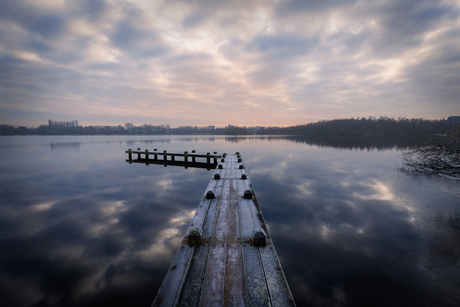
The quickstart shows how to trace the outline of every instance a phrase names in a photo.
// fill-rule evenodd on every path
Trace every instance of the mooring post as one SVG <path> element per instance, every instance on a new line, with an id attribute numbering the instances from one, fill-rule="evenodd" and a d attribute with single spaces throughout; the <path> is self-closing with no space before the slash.
<path id="1" fill-rule="evenodd" d="M 145 149 L 145 159 L 148 160 L 149 156 L 149 150 L 147 149 Z"/>
<path id="2" fill-rule="evenodd" d="M 207 152 L 207 164 L 210 164 L 210 152 Z"/>
<path id="3" fill-rule="evenodd" d="M 189 233 L 187 239 L 189 247 L 190 246 L 198 246 L 202 245 L 203 241 L 203 230 L 200 228 L 192 228 Z"/>
<path id="4" fill-rule="evenodd" d="M 164 153 L 163 156 L 164 161 L 167 161 L 167 150 L 164 150 L 163 153 Z"/>
<path id="5" fill-rule="evenodd" d="M 142 149 L 141 148 L 137 148 L 138 154 L 138 159 L 141 159 L 141 153 L 138 152 Z"/>
<path id="6" fill-rule="evenodd" d="M 195 163 L 196 161 L 196 159 L 194 155 L 192 158 L 192 162 Z M 196 153 L 196 150 L 192 150 L 192 153 Z"/>
<path id="7" fill-rule="evenodd" d="M 188 162 L 188 151 L 184 151 L 184 161 L 187 162 Z"/>
<path id="8" fill-rule="evenodd" d="M 128 159 L 131 163 L 132 159 L 132 149 L 128 149 Z"/>

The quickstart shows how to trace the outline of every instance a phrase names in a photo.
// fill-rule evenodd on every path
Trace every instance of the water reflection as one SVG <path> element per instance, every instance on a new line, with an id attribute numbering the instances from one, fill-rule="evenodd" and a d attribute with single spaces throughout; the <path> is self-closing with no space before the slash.
<path id="1" fill-rule="evenodd" d="M 50 143 L 50 146 L 52 151 L 67 150 L 78 150 L 80 145 L 80 143 L 76 142 L 72 142 L 70 143 Z"/>
<path id="2" fill-rule="evenodd" d="M 297 137 L 180 137 L 69 137 L 2 138 L 0 145 L 3 159 L 0 163 L 0 300 L 2 306 L 83 306 L 110 305 L 150 306 L 209 179 L 210 173 L 201 169 L 170 167 L 126 163 L 125 149 L 130 146 L 182 151 L 194 149 L 201 151 L 241 152 L 293 294 L 298 306 L 456 306 L 458 301 L 460 242 L 459 183 L 440 178 L 412 177 L 397 171 L 398 156 L 406 141 L 345 140 L 341 138 L 332 138 L 312 143 L 311 138 Z M 77 143 L 79 150 L 52 150 L 51 144 Z M 33 152 L 22 150 L 33 147 Z"/>
<path id="3" fill-rule="evenodd" d="M 373 150 L 404 149 L 420 142 L 422 137 L 406 136 L 395 137 L 387 136 L 355 136 L 351 135 L 335 136 L 332 135 L 328 136 L 267 136 L 261 135 L 239 136 L 209 136 L 205 135 L 197 136 L 186 136 L 177 135 L 173 136 L 47 136 L 49 137 L 39 136 L 3 137 L 0 143 L 0 149 L 24 147 L 29 147 L 49 146 L 53 149 L 76 149 L 80 146 L 98 146 L 104 144 L 108 145 L 115 144 L 124 145 L 134 147 L 140 145 L 146 146 L 153 145 L 170 149 L 170 144 L 180 143 L 182 148 L 187 146 L 183 143 L 198 143 L 201 148 L 204 143 L 218 143 L 225 142 L 242 144 L 256 142 L 272 142 L 287 141 L 296 143 L 322 147 L 328 147 L 359 150 Z M 441 136 L 424 136 L 423 139 L 446 139 Z"/>
<path id="4" fill-rule="evenodd" d="M 428 242 L 438 240 L 438 232 L 431 229 L 429 218 L 434 212 L 425 206 L 431 203 L 452 204 L 438 207 L 439 210 L 453 210 L 459 202 L 458 183 L 438 179 L 411 182 L 391 168 L 397 163 L 397 152 L 390 150 L 384 153 L 372 154 L 365 152 L 358 153 L 308 150 L 308 158 L 291 151 L 288 160 L 264 169 L 260 168 L 255 176 L 250 172 L 257 193 L 277 249 L 287 251 L 281 260 L 298 305 L 329 306 L 343 305 L 352 306 L 426 306 L 434 305 L 455 306 L 460 294 L 451 291 L 459 281 L 460 272 L 454 264 L 449 265 L 451 280 L 440 287 L 432 276 L 420 270 L 420 265 L 426 265 L 420 255 L 431 248 Z M 457 189 L 442 195 L 433 192 L 443 184 Z M 450 250 L 459 245 L 449 241 Z M 261 185 L 267 187 L 260 191 L 256 188 Z M 437 187 L 429 185 L 437 182 Z"/>

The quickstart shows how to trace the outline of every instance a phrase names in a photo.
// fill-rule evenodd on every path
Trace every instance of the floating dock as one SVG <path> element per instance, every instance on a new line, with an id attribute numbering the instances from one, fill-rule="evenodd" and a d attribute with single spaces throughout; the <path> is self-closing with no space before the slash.
<path id="1" fill-rule="evenodd" d="M 159 160 L 158 156 L 163 156 L 162 164 L 176 164 L 175 157 L 182 157 L 184 164 L 188 164 L 189 158 L 203 158 L 207 161 L 201 163 L 210 165 L 213 158 L 216 167 L 213 175 L 195 213 L 179 248 L 169 268 L 161 286 L 153 302 L 152 307 L 159 306 L 296 306 L 252 187 L 240 154 L 231 155 L 221 154 L 206 154 L 148 151 L 136 151 L 128 150 L 129 162 L 143 163 L 148 164 Z M 138 155 L 136 160 L 132 159 L 133 154 Z M 192 163 L 199 163 L 195 159 Z"/>

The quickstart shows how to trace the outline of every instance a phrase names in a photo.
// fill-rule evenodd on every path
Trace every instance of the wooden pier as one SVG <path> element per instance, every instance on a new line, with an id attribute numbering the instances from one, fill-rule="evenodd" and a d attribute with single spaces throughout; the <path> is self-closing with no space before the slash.
<path id="1" fill-rule="evenodd" d="M 166 162 L 176 162 L 176 156 L 177 157 L 181 157 L 182 161 L 177 161 L 178 162 L 190 163 L 213 164 L 217 165 L 217 160 L 223 155 L 216 152 L 212 154 L 210 152 L 206 153 L 197 153 L 193 149 L 191 153 L 187 152 L 177 152 L 159 151 L 156 149 L 150 151 L 147 149 L 143 151 L 139 148 L 135 152 L 131 149 L 125 152 L 128 153 L 128 161 L 132 163 L 133 162 L 151 164 L 160 164 Z M 137 155 L 137 159 L 133 161 L 133 155 Z"/>
<path id="2" fill-rule="evenodd" d="M 153 152 L 148 150 L 142 151 L 139 149 L 135 151 L 131 150 L 126 151 L 128 154 L 128 158 L 127 162 L 131 163 L 154 164 L 168 166 L 168 165 L 196 168 L 203 168 L 209 170 L 216 168 L 219 159 L 222 155 L 215 152 L 213 154 L 209 153 L 197 153 L 193 150 L 191 153 L 185 152 L 175 152 L 159 151 L 155 148 Z M 134 159 L 133 160 L 133 155 L 138 158 Z"/>
<path id="3" fill-rule="evenodd" d="M 217 166 L 183 239 L 151 307 L 160 306 L 296 306 L 294 301 L 256 198 L 249 178 L 246 173 L 245 166 L 239 153 L 234 155 L 218 154 L 201 154 L 192 153 L 197 158 L 206 158 L 206 164 L 211 164 L 210 159 L 214 159 Z M 153 152 L 128 150 L 129 162 L 150 163 L 159 158 Z M 185 157 L 183 163 L 193 156 L 187 153 L 176 153 L 160 152 L 166 164 L 176 161 L 166 159 L 179 156 Z M 138 154 L 137 160 L 132 159 L 132 154 Z"/>

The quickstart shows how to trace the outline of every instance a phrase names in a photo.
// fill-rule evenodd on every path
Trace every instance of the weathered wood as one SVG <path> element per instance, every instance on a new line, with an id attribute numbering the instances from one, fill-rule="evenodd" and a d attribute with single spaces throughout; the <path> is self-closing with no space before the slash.
<path id="1" fill-rule="evenodd" d="M 244 267 L 246 306 L 270 306 L 269 304 L 270 300 L 265 278 L 262 262 L 261 261 L 258 247 L 254 247 L 247 243 L 245 243 L 243 247 Z"/>
<path id="2" fill-rule="evenodd" d="M 180 295 L 180 286 L 182 285 L 184 278 L 187 273 L 189 263 L 193 253 L 193 248 L 187 246 L 182 243 L 174 258 L 170 267 L 169 268 L 162 285 L 177 285 L 173 287 L 164 287 L 160 288 L 156 296 L 152 306 L 175 306 L 177 297 Z"/>
<path id="3" fill-rule="evenodd" d="M 166 151 L 166 150 L 162 152 L 155 149 L 152 151 L 147 150 L 141 151 L 139 147 L 138 150 L 132 151 L 134 150 L 130 149 L 125 152 L 128 153 L 128 158 L 127 162 L 132 163 L 145 163 L 146 165 L 153 164 L 162 164 L 165 166 L 169 165 L 182 166 L 186 168 L 192 167 L 201 168 L 205 168 L 209 170 L 217 165 L 217 160 L 223 155 L 216 152 L 212 154 L 208 153 L 196 153 L 194 150 L 190 153 L 186 151 L 182 152 L 170 152 Z M 137 154 L 137 159 L 133 160 L 133 154 Z M 192 159 L 192 163 L 189 164 L 189 157 L 193 158 Z M 180 157 L 183 159 L 176 160 L 176 157 Z M 161 159 L 157 158 L 160 156 L 164 158 Z M 202 160 L 203 161 L 197 160 L 197 158 Z M 151 157 L 153 154 L 153 160 Z"/>
<path id="4" fill-rule="evenodd" d="M 209 245 L 202 245 L 204 246 L 195 247 L 193 256 L 190 262 L 186 277 L 183 283 L 176 306 L 182 306 L 187 307 L 198 306 L 200 299 L 200 295 L 199 295 L 202 291 L 203 282 L 205 274 L 209 251 Z"/>
<path id="5" fill-rule="evenodd" d="M 147 158 L 129 159 L 128 162 L 165 164 L 174 163 L 193 164 L 196 158 L 205 158 L 207 162 L 214 158 L 216 168 L 189 226 L 181 244 L 154 301 L 152 306 L 296 306 L 282 269 L 249 179 L 240 155 L 201 154 L 189 153 L 147 152 L 155 158 L 149 160 L 146 153 L 129 150 L 127 155 L 144 154 Z M 263 229 L 266 235 L 261 237 L 266 241 L 266 245 L 253 245 L 253 234 L 255 229 Z M 175 157 L 183 155 L 184 161 L 167 161 L 168 156 Z M 190 246 L 188 236 L 193 229 L 194 238 L 201 238 L 190 242 L 197 246 Z M 164 160 L 155 161 L 157 154 L 162 155 Z M 251 190 L 250 197 L 243 197 L 246 190 Z M 206 196 L 209 191 L 214 192 L 214 198 Z M 190 156 L 193 163 L 187 162 Z"/>
<path id="6" fill-rule="evenodd" d="M 216 153 L 210 154 L 212 153 L 198 153 L 178 152 L 158 151 L 156 150 L 152 151 L 132 150 L 127 150 L 126 153 L 141 154 L 148 154 L 168 156 L 172 156 L 179 157 L 177 156 L 183 157 L 187 156 L 188 157 L 207 158 L 211 158 L 215 159 L 219 158 L 223 155 L 222 154 Z"/>
<path id="7" fill-rule="evenodd" d="M 273 306 L 295 306 L 294 302 L 290 293 L 290 290 L 283 272 L 282 268 L 275 250 L 271 245 L 269 249 L 265 248 L 259 248 L 259 251 L 265 274 L 266 281 L 267 285 L 270 295 L 270 299 Z"/>
<path id="8" fill-rule="evenodd" d="M 223 298 L 224 282 L 223 278 L 225 275 L 226 249 L 226 243 L 213 243 L 210 247 L 210 251 L 208 259 L 208 264 L 206 268 L 206 274 L 202 292 L 201 297 L 200 306 L 222 306 Z"/>

